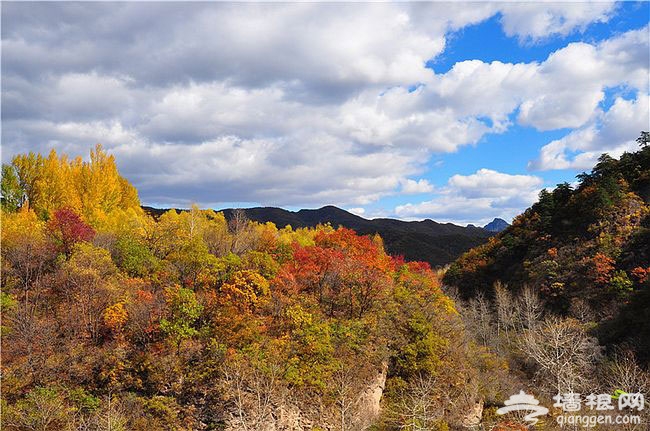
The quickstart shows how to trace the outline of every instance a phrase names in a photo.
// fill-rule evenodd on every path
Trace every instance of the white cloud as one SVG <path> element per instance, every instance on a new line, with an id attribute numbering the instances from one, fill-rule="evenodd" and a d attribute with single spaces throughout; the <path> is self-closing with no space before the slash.
<path id="1" fill-rule="evenodd" d="M 648 71 L 649 56 L 648 51 L 649 27 L 642 29 L 628 32 L 596 45 L 581 43 L 573 43 L 553 53 L 539 68 L 538 73 L 532 87 L 534 92 L 528 96 L 521 106 L 518 121 L 523 124 L 531 125 L 541 130 L 548 130 L 568 127 L 574 128 L 583 126 L 596 112 L 598 105 L 604 98 L 604 88 L 623 85 L 638 90 L 644 93 L 648 91 Z"/>
<path id="2" fill-rule="evenodd" d="M 432 92 L 427 88 L 410 92 L 402 87 L 395 87 L 379 95 L 370 90 L 350 100 L 340 108 L 340 117 L 341 133 L 352 138 L 365 145 L 377 146 L 426 149 L 438 152 L 451 152 L 463 145 L 476 142 L 491 129 L 478 119 L 454 112 L 450 107 L 443 105 L 436 107 L 426 106 Z"/>
<path id="3" fill-rule="evenodd" d="M 428 193 L 433 191 L 434 189 L 433 185 L 429 183 L 429 181 L 425 179 L 415 180 L 410 179 L 406 179 L 401 182 L 401 194 L 415 194 Z"/>
<path id="4" fill-rule="evenodd" d="M 3 146 L 5 157 L 27 150 L 44 151 L 53 147 L 73 155 L 86 154 L 89 146 L 100 141 L 116 154 L 121 169 L 141 191 L 143 201 L 174 204 L 196 201 L 205 205 L 241 201 L 280 205 L 364 205 L 388 195 L 435 192 L 425 179 L 416 180 L 433 153 L 448 153 L 479 142 L 487 133 L 502 133 L 515 121 L 541 129 L 584 127 L 602 116 L 596 109 L 606 86 L 625 85 L 638 89 L 647 83 L 647 28 L 598 44 L 574 44 L 552 54 L 547 61 L 515 64 L 470 60 L 456 63 L 448 73 L 438 74 L 424 65 L 443 51 L 449 33 L 501 13 L 505 32 L 526 39 L 568 33 L 609 16 L 611 4 L 526 6 L 506 3 L 443 3 L 304 4 L 128 3 L 104 4 L 47 3 L 29 6 L 13 3 L 3 4 Z M 473 189 L 462 181 L 498 181 L 500 173 L 479 171 L 474 176 L 458 177 L 447 185 L 475 203 L 482 198 L 489 207 L 514 205 L 515 196 L 497 202 L 494 196 L 470 196 L 491 190 L 502 191 L 498 183 Z M 603 125 L 593 129 L 595 147 L 610 127 Z"/>
<path id="5" fill-rule="evenodd" d="M 594 1 L 590 2 L 561 2 L 555 3 L 539 2 L 514 2 L 506 3 L 501 6 L 502 16 L 501 20 L 505 33 L 510 36 L 517 36 L 523 40 L 536 40 L 554 35 L 566 35 L 576 30 L 582 31 L 590 24 L 596 22 L 607 22 L 616 8 L 615 2 Z"/>
<path id="6" fill-rule="evenodd" d="M 650 55 L 648 47 L 650 36 L 650 25 L 644 27 L 636 30 L 626 32 L 618 36 L 604 41 L 598 45 L 598 54 L 602 63 L 607 65 L 607 69 L 599 71 L 606 78 L 608 76 L 610 80 L 607 84 L 612 85 L 612 81 L 621 81 L 633 88 L 648 91 L 649 80 L 648 79 L 648 65 L 650 61 Z"/>
<path id="7" fill-rule="evenodd" d="M 363 216 L 365 212 L 365 209 L 361 207 L 356 207 L 354 208 L 348 208 L 348 211 L 353 214 L 360 216 Z"/>
<path id="8" fill-rule="evenodd" d="M 46 5 L 31 13 L 21 6 L 7 6 L 2 15 L 17 16 L 14 26 L 9 18 L 3 28 L 3 53 L 16 68 L 37 70 L 54 66 L 61 70 L 98 69 L 111 72 L 118 70 L 143 83 L 169 84 L 179 80 L 209 81 L 230 79 L 237 85 L 262 87 L 277 82 L 296 82 L 311 89 L 324 88 L 336 91 L 354 91 L 354 86 L 368 84 L 393 85 L 421 80 L 426 73 L 423 63 L 443 51 L 449 14 L 440 15 L 429 23 L 413 22 L 409 5 L 340 3 L 334 4 L 209 3 L 186 5 L 161 2 L 144 4 L 126 3 L 77 8 L 70 5 Z M 460 25 L 467 20 L 453 19 Z"/>
<path id="9" fill-rule="evenodd" d="M 604 97 L 604 89 L 616 86 L 624 86 L 646 92 L 648 87 L 648 26 L 642 29 L 631 31 L 597 44 L 573 43 L 552 53 L 544 62 L 521 63 L 517 64 L 497 62 L 487 63 L 477 60 L 472 60 L 456 63 L 448 73 L 433 76 L 417 94 L 423 99 L 419 105 L 411 102 L 421 110 L 444 106 L 454 118 L 489 118 L 492 123 L 491 127 L 485 127 L 479 134 L 502 131 L 510 125 L 509 117 L 519 108 L 517 120 L 520 124 L 532 126 L 540 130 L 581 127 L 591 119 Z"/>
<path id="10" fill-rule="evenodd" d="M 246 201 L 274 205 L 305 205 L 314 206 L 326 204 L 353 205 L 365 205 L 395 191 L 399 184 L 399 179 L 411 175 L 415 169 L 410 158 L 388 153 L 353 154 L 348 144 L 326 136 L 310 136 L 310 140 L 281 138 L 273 139 L 242 139 L 232 135 L 196 145 L 142 143 L 136 146 L 119 146 L 112 148 L 126 175 L 137 183 L 144 194 L 155 196 L 157 202 L 179 205 L 194 201 L 212 205 L 222 202 Z M 141 169 L 140 160 L 150 160 L 156 169 Z M 318 155 L 301 149 L 305 144 L 318 149 Z M 314 157 L 319 157 L 319 162 L 314 164 Z"/>
<path id="11" fill-rule="evenodd" d="M 436 75 L 428 84 L 427 91 L 431 93 L 427 102 L 429 107 L 444 106 L 449 108 L 456 116 L 465 117 L 489 117 L 495 124 L 495 129 L 500 132 L 508 122 L 507 117 L 522 101 L 535 85 L 538 67 L 535 63 L 525 64 L 514 64 L 498 62 L 487 63 L 477 60 L 471 60 L 456 63 L 449 72 L 443 75 Z"/>
<path id="12" fill-rule="evenodd" d="M 536 176 L 524 175 L 511 175 L 488 169 L 481 169 L 470 175 L 455 175 L 450 178 L 446 187 L 438 192 L 433 199 L 418 203 L 409 203 L 395 207 L 395 215 L 404 218 L 419 218 L 426 217 L 445 222 L 453 222 L 459 224 L 484 224 L 496 217 L 511 219 L 525 208 L 535 202 L 542 185 L 542 179 Z"/>
<path id="13" fill-rule="evenodd" d="M 600 111 L 589 124 L 570 133 L 566 136 L 542 147 L 539 158 L 529 163 L 529 168 L 534 170 L 571 169 L 589 170 L 596 162 L 602 153 L 607 153 L 614 157 L 620 156 L 624 151 L 635 151 L 639 147 L 635 140 L 641 131 L 650 129 L 649 95 L 640 95 L 634 100 L 628 100 L 618 97 L 612 107 L 606 112 Z"/>
<path id="14" fill-rule="evenodd" d="M 517 193 L 521 190 L 526 190 L 537 187 L 541 184 L 541 179 L 535 176 L 523 175 L 514 175 L 502 173 L 492 170 L 483 168 L 471 175 L 466 176 L 460 175 L 454 175 L 449 180 L 449 186 L 454 190 L 458 191 L 461 195 L 472 198 L 477 197 L 494 197 L 509 196 Z"/>

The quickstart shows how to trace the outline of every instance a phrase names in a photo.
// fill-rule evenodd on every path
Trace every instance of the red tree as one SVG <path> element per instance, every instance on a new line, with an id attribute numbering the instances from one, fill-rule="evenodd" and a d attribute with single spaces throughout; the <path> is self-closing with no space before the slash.
<path id="1" fill-rule="evenodd" d="M 313 293 L 328 316 L 343 315 L 350 317 L 360 317 L 369 310 L 382 295 L 390 282 L 393 263 L 390 257 L 386 255 L 379 241 L 366 236 L 360 236 L 350 229 L 341 228 L 334 231 L 319 231 L 314 239 L 315 246 L 302 246 L 297 243 L 293 243 L 293 260 L 284 264 L 273 284 L 282 292 L 300 291 Z"/>
<path id="2" fill-rule="evenodd" d="M 91 241 L 96 232 L 79 217 L 72 209 L 66 208 L 62 208 L 55 211 L 52 217 L 47 224 L 47 229 L 51 236 L 66 256 L 70 256 L 74 244 L 81 241 Z"/>

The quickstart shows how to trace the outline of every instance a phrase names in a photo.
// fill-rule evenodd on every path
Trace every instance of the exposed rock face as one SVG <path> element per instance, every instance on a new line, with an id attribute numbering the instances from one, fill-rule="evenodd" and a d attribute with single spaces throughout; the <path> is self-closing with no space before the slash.
<path id="1" fill-rule="evenodd" d="M 388 367 L 388 363 L 383 361 L 375 377 L 370 383 L 365 391 L 361 395 L 359 399 L 359 429 L 365 429 L 372 424 L 374 420 L 378 417 L 381 411 L 381 408 L 380 404 L 386 382 Z"/>
<path id="2" fill-rule="evenodd" d="M 388 362 L 384 361 L 372 372 L 367 375 L 354 375 L 352 379 L 345 382 L 349 384 L 353 379 L 359 385 L 346 388 L 366 388 L 359 392 L 352 390 L 338 400 L 344 404 L 344 411 L 333 409 L 324 411 L 316 405 L 298 405 L 289 392 L 279 387 L 273 388 L 270 399 L 265 399 L 269 394 L 247 390 L 243 390 L 233 404 L 227 420 L 225 430 L 230 431 L 254 430 L 259 431 L 305 431 L 313 429 L 316 425 L 321 430 L 329 430 L 343 429 L 347 431 L 360 431 L 366 429 L 376 422 L 381 412 L 381 401 L 385 387 L 388 369 Z M 261 395 L 262 402 L 257 398 Z"/>
<path id="3" fill-rule="evenodd" d="M 484 406 L 484 402 L 481 398 L 480 400 L 476 402 L 467 415 L 462 419 L 462 426 L 469 427 L 477 425 L 481 422 Z"/>
<path id="4" fill-rule="evenodd" d="M 293 405 L 279 408 L 277 423 L 272 429 L 274 431 L 280 430 L 287 431 L 302 431 L 311 430 L 313 427 L 313 422 L 306 418 L 301 410 Z"/>

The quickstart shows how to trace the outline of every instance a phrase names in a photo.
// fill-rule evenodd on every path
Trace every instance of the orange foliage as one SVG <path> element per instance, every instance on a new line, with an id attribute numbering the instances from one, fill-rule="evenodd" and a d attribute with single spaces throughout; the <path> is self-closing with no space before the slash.
<path id="1" fill-rule="evenodd" d="M 138 290 L 136 293 L 139 302 L 153 302 L 154 297 L 152 293 L 148 291 L 142 290 Z"/>
<path id="2" fill-rule="evenodd" d="M 104 322 L 107 327 L 112 331 L 119 334 L 122 330 L 128 319 L 128 314 L 123 302 L 118 302 L 106 308 L 104 312 Z"/>
<path id="3" fill-rule="evenodd" d="M 222 301 L 227 304 L 235 305 L 241 311 L 252 311 L 258 306 L 263 304 L 269 296 L 269 284 L 267 280 L 259 274 L 251 270 L 242 270 L 234 273 L 227 282 L 222 285 L 220 292 Z"/>
<path id="4" fill-rule="evenodd" d="M 525 425 L 518 423 L 510 421 L 504 421 L 496 424 L 496 425 L 493 429 L 493 431 L 528 431 L 529 428 Z"/>
<path id="5" fill-rule="evenodd" d="M 386 287 L 390 284 L 395 263 L 384 251 L 381 241 L 365 236 L 360 236 L 350 229 L 340 228 L 334 231 L 323 229 L 319 230 L 314 237 L 315 245 L 305 246 L 293 242 L 293 260 L 284 264 L 273 282 L 280 292 L 287 295 L 291 292 L 307 292 L 314 293 L 321 304 L 327 306 L 329 315 L 346 313 L 350 316 L 360 316 L 371 308 L 375 302 L 383 296 Z"/>
<path id="6" fill-rule="evenodd" d="M 650 267 L 646 268 L 641 267 L 637 267 L 632 270 L 632 275 L 637 279 L 640 284 L 644 284 L 649 279 L 650 275 Z"/>
<path id="7" fill-rule="evenodd" d="M 614 260 L 611 258 L 601 253 L 597 253 L 592 259 L 593 267 L 595 271 L 594 281 L 599 284 L 605 284 L 609 282 L 611 278 L 611 274 L 614 269 Z"/>

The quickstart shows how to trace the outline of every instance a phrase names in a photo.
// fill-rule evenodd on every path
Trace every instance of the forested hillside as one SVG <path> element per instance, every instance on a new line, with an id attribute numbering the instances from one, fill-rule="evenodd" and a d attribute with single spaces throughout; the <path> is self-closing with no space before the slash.
<path id="1" fill-rule="evenodd" d="M 425 263 L 409 262 L 386 255 L 380 236 L 360 236 L 351 230 L 326 226 L 292 229 L 249 221 L 240 214 L 227 221 L 223 214 L 196 208 L 181 213 L 171 210 L 154 219 L 141 210 L 135 189 L 118 173 L 113 159 L 98 146 L 88 162 L 56 155 L 21 155 L 2 168 L 2 427 L 9 430 L 301 430 L 312 429 L 357 430 L 373 424 L 378 429 L 445 429 L 479 421 L 482 399 L 501 400 L 510 390 L 503 387 L 506 365 L 470 339 L 452 301 L 442 293 L 439 275 Z"/>
<path id="2" fill-rule="evenodd" d="M 424 261 L 435 267 L 442 267 L 452 262 L 467 250 L 486 242 L 493 232 L 473 226 L 464 227 L 448 223 L 438 223 L 429 219 L 420 221 L 406 221 L 383 218 L 368 220 L 333 206 L 326 206 L 315 210 L 303 209 L 295 212 L 273 207 L 261 207 L 242 209 L 226 209 L 222 211 L 227 220 L 231 220 L 235 213 L 243 213 L 248 219 L 262 223 L 271 222 L 280 228 L 290 225 L 294 228 L 305 227 L 315 227 L 321 224 L 330 224 L 334 227 L 342 226 L 353 230 L 361 235 L 381 235 L 388 253 L 395 256 L 400 255 L 409 261 Z M 148 213 L 157 216 L 167 211 L 155 208 L 143 207 Z"/>
<path id="3" fill-rule="evenodd" d="M 578 175 L 578 185 L 560 184 L 552 191 L 542 191 L 538 202 L 514 220 L 512 226 L 486 244 L 470 251 L 453 264 L 445 276 L 445 283 L 457 287 L 465 298 L 476 296 L 477 292 L 489 293 L 494 282 L 506 283 L 511 291 L 518 292 L 526 285 L 535 289 L 546 303 L 549 310 L 567 316 L 588 315 L 591 320 L 600 323 L 599 330 L 600 339 L 608 344 L 628 342 L 635 346 L 637 352 L 644 361 L 650 359 L 649 295 L 650 281 L 650 150 L 648 134 L 644 132 L 638 140 L 641 147 L 638 152 L 624 154 L 618 161 L 604 154 L 591 172 Z"/>
<path id="4" fill-rule="evenodd" d="M 530 429 L 521 416 L 500 417 L 496 411 L 509 396 L 524 389 L 550 408 L 557 393 L 647 393 L 650 388 L 648 373 L 650 240 L 648 200 L 650 196 L 650 149 L 647 134 L 642 134 L 640 150 L 616 160 L 606 156 L 574 187 L 564 184 L 540 195 L 540 200 L 489 242 L 466 253 L 445 272 L 433 270 L 428 263 L 412 262 L 386 254 L 382 238 L 324 224 L 295 228 L 251 221 L 241 210 L 226 215 L 210 210 L 167 211 L 154 217 L 141 209 L 136 190 L 118 173 L 114 159 L 97 146 L 88 162 L 57 155 L 20 155 L 2 169 L 2 427 L 11 430 L 386 430 L 439 431 L 469 428 L 502 431 Z M 559 429 L 555 419 L 568 413 L 554 409 L 536 425 L 540 429 Z M 633 431 L 648 429 L 648 413 L 634 411 L 642 422 L 615 428 Z"/>
<path id="5" fill-rule="evenodd" d="M 619 393 L 649 393 L 650 378 L 647 370 L 650 350 L 650 134 L 642 131 L 637 152 L 623 154 L 618 160 L 604 154 L 591 172 L 579 175 L 577 185 L 561 184 L 551 191 L 542 190 L 538 202 L 514 220 L 512 225 L 483 245 L 469 251 L 452 264 L 443 277 L 446 289 L 458 296 L 457 307 L 467 328 L 477 343 L 508 362 L 511 376 L 548 406 L 562 394 L 588 395 L 596 393 L 613 400 Z M 569 415 L 590 422 L 590 429 L 613 429 L 611 425 L 596 425 L 598 411 L 582 408 Z M 646 430 L 650 424 L 645 410 L 638 424 L 617 424 L 615 430 Z M 546 421 L 542 429 L 557 429 L 558 424 Z M 556 410 L 550 414 L 567 418 L 566 411 Z"/>

